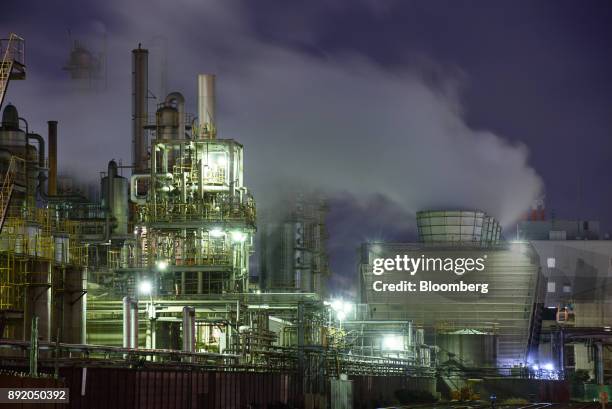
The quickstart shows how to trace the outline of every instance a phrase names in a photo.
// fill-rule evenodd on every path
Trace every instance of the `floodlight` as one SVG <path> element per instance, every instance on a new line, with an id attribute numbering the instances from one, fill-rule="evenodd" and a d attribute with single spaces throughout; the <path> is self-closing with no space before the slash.
<path id="1" fill-rule="evenodd" d="M 144 295 L 150 295 L 152 290 L 152 285 L 150 281 L 144 280 L 146 281 L 141 281 L 139 284 L 139 292 Z"/>

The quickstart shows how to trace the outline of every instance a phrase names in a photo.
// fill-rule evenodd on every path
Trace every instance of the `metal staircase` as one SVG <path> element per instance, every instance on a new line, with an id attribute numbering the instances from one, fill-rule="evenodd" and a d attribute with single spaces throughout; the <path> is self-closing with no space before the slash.
<path id="1" fill-rule="evenodd" d="M 24 165 L 24 160 L 13 155 L 10 160 L 8 168 L 0 187 L 0 234 L 1 232 L 9 209 L 10 201 L 16 186 L 15 183 L 15 179 L 20 167 Z"/>
<path id="2" fill-rule="evenodd" d="M 2 106 L 8 85 L 10 80 L 21 80 L 25 79 L 25 40 L 12 32 L 7 39 L 0 40 L 0 54 L 2 57 L 0 64 L 0 107 Z"/>

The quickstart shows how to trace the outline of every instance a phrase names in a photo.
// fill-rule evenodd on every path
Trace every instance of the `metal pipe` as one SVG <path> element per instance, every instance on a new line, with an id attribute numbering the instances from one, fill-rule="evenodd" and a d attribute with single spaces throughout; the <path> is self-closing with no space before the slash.
<path id="1" fill-rule="evenodd" d="M 48 185 L 47 187 L 48 195 L 53 196 L 57 195 L 57 127 L 58 121 L 48 121 L 48 159 L 49 163 L 48 180 Z"/>
<path id="2" fill-rule="evenodd" d="M 104 241 L 106 242 L 110 240 L 112 231 L 112 227 L 110 222 L 113 211 L 114 203 L 114 180 L 117 175 L 117 164 L 114 160 L 110 160 L 108 164 L 107 175 L 107 186 L 106 211 L 105 228 L 105 232 Z"/>
<path id="3" fill-rule="evenodd" d="M 145 135 L 145 127 L 147 123 L 148 107 L 148 49 L 142 49 L 139 43 L 138 49 L 132 50 L 132 147 L 133 163 L 136 173 L 142 173 L 146 171 L 148 166 L 147 162 L 147 149 Z"/>
<path id="4" fill-rule="evenodd" d="M 182 333 L 183 343 L 183 351 L 192 353 L 195 352 L 196 335 L 195 334 L 196 323 L 195 314 L 195 308 L 187 306 L 183 307 L 182 325 L 183 335 Z"/>
<path id="5" fill-rule="evenodd" d="M 31 323 L 30 348 L 29 361 L 29 366 L 30 370 L 29 375 L 32 377 L 38 377 L 38 365 L 39 349 L 39 345 L 38 334 L 39 336 L 38 326 L 39 318 L 33 315 Z"/>
<path id="6" fill-rule="evenodd" d="M 44 140 L 41 135 L 33 133 L 28 133 L 27 136 L 27 140 L 34 139 L 38 142 L 39 148 L 38 157 L 39 155 L 38 166 L 40 171 L 45 168 L 45 144 Z"/>
<path id="7" fill-rule="evenodd" d="M 215 102 L 215 75 L 211 74 L 200 74 L 198 77 L 198 107 L 199 129 L 199 137 L 207 139 L 216 139 L 216 133 Z"/>

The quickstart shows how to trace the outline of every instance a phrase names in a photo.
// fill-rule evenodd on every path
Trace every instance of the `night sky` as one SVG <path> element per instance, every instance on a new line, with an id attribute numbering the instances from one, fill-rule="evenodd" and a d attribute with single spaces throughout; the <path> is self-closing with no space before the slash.
<path id="1" fill-rule="evenodd" d="M 213 71 L 219 75 L 219 130 L 245 144 L 247 180 L 261 206 L 274 201 L 277 186 L 302 184 L 321 189 L 331 198 L 330 241 L 335 289 L 349 291 L 355 276 L 356 246 L 364 240 L 407 240 L 413 238 L 414 212 L 423 207 L 472 207 L 489 211 L 511 230 L 513 223 L 535 198 L 545 194 L 547 211 L 556 217 L 601 220 L 605 231 L 612 231 L 612 186 L 608 181 L 612 134 L 612 1 L 373 1 L 359 0 L 294 2 L 260 0 L 247 2 L 168 1 L 107 1 L 10 2 L 1 6 L 0 21 L 4 36 L 13 31 L 27 39 L 28 80 L 10 85 L 5 103 L 14 102 L 35 131 L 44 134 L 47 119 L 60 120 L 60 167 L 65 171 L 93 181 L 111 158 L 130 160 L 130 50 L 140 42 L 151 49 L 153 72 L 162 42 L 168 44 L 168 91 L 179 90 L 192 102 L 189 111 L 195 112 L 195 74 Z M 61 69 L 68 57 L 71 41 L 77 38 L 97 53 L 103 51 L 103 38 L 107 39 L 108 85 L 104 90 L 85 95 L 74 91 L 66 72 Z"/>

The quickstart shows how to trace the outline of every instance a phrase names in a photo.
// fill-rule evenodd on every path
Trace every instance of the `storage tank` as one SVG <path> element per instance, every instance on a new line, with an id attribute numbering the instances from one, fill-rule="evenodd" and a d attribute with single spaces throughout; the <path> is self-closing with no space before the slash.
<path id="1" fill-rule="evenodd" d="M 20 158 L 28 160 L 28 185 L 30 188 L 29 192 L 32 196 L 35 191 L 34 187 L 38 184 L 38 166 L 39 160 L 38 149 L 34 146 L 26 143 L 27 137 L 26 132 L 19 127 L 19 113 L 14 105 L 8 104 L 4 109 L 2 115 L 2 121 L 0 125 L 0 174 L 5 175 L 9 167 L 11 156 L 16 156 Z M 20 164 L 16 175 L 15 182 L 23 186 L 26 186 L 26 177 L 24 165 Z M 13 196 L 12 207 L 19 207 L 20 202 L 25 196 L 23 192 L 18 192 Z M 12 216 L 17 214 L 18 209 L 13 209 L 11 212 Z"/>
<path id="2" fill-rule="evenodd" d="M 59 236 L 54 237 L 55 257 L 55 262 L 61 264 L 65 264 L 70 262 L 69 255 L 70 250 L 69 246 L 70 242 L 68 237 Z"/>
<path id="3" fill-rule="evenodd" d="M 126 235 L 127 233 L 129 213 L 128 202 L 128 180 L 124 177 L 116 175 L 116 170 L 111 172 L 101 180 L 102 203 L 103 207 L 108 207 L 112 215 L 116 221 L 116 226 L 113 228 L 112 233 L 118 235 Z M 109 204 L 109 191 L 108 187 L 109 179 L 112 180 L 112 197 Z M 109 165 L 109 170 L 114 167 L 115 165 Z"/>
<path id="4" fill-rule="evenodd" d="M 157 139 L 178 139 L 179 119 L 179 113 L 176 107 L 166 105 L 158 109 L 156 113 L 156 135 Z"/>

